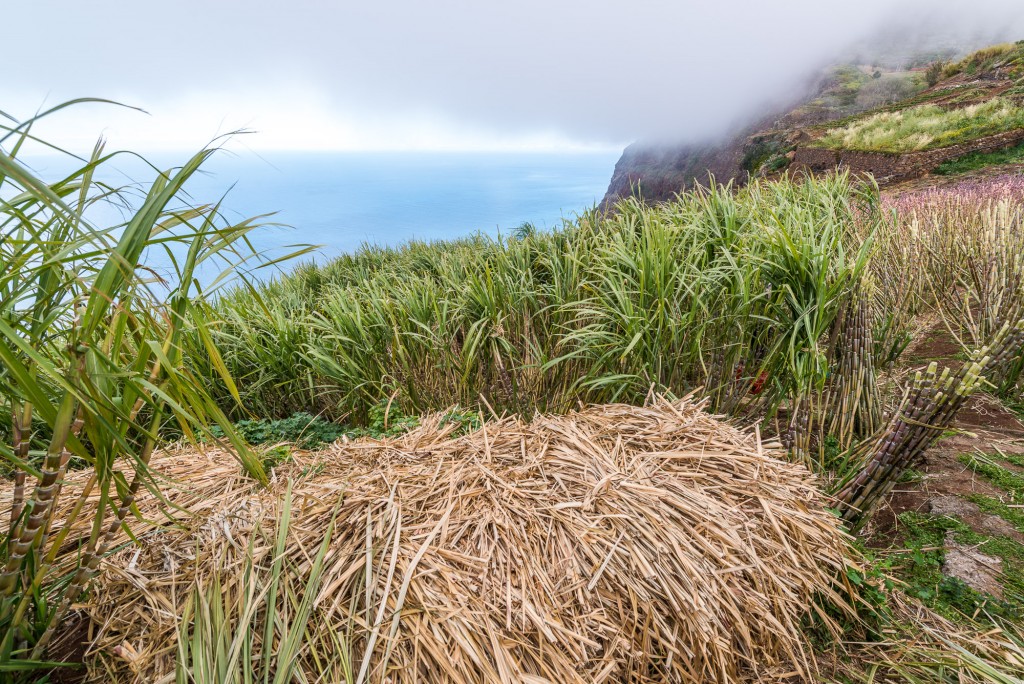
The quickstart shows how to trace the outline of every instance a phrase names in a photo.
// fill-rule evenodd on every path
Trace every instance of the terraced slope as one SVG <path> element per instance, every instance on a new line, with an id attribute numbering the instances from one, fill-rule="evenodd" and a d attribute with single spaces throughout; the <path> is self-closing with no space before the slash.
<path id="1" fill-rule="evenodd" d="M 744 184 L 752 177 L 774 176 L 797 170 L 824 173 L 840 167 L 874 176 L 883 185 L 918 178 L 939 169 L 955 173 L 961 160 L 972 170 L 1012 162 L 1018 158 L 1009 152 L 1024 143 L 1024 41 L 988 47 L 951 64 L 937 63 L 920 70 L 884 73 L 860 65 L 834 68 L 805 101 L 787 111 L 765 118 L 723 143 L 672 147 L 629 146 L 616 166 L 604 203 L 632 195 L 659 202 L 714 177 L 717 182 Z"/>

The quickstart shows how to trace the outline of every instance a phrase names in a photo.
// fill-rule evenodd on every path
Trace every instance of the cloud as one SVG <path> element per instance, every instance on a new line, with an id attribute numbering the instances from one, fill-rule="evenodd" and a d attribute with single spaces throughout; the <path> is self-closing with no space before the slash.
<path id="1" fill-rule="evenodd" d="M 0 109 L 26 115 L 41 104 L 84 95 L 108 97 L 147 108 L 153 117 L 97 109 L 54 130 L 85 139 L 104 131 L 116 140 L 151 147 L 195 147 L 219 132 L 245 126 L 261 132 L 245 141 L 254 147 L 307 149 L 562 148 L 615 145 L 640 137 L 698 138 L 715 135 L 769 102 L 782 100 L 824 63 L 872 36 L 891 35 L 906 41 L 940 33 L 950 40 L 977 43 L 1024 35 L 1024 15 L 1017 0 L 921 1 L 861 0 L 856 3 L 828 3 L 818 0 L 705 2 L 536 0 L 496 3 L 462 0 L 382 0 L 372 3 L 330 0 L 294 0 L 290 2 L 181 0 L 171 5 L 105 0 L 86 3 L 52 0 L 5 8 L 7 53 L 24 56 L 0 86 Z"/>

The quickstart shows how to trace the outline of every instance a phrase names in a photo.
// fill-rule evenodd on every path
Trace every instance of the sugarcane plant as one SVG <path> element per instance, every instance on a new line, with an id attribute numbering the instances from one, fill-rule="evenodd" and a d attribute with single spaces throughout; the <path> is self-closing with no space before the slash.
<path id="1" fill-rule="evenodd" d="M 807 463 L 819 472 L 831 469 L 824 456 L 831 438 L 842 453 L 861 440 L 876 433 L 882 423 L 881 404 L 877 383 L 877 371 L 874 359 L 874 340 L 871 323 L 873 302 L 865 276 L 841 298 L 842 303 L 828 335 L 828 350 L 820 353 L 826 360 L 818 382 L 805 384 L 793 394 L 788 425 L 782 437 L 792 456 Z"/>
<path id="2" fill-rule="evenodd" d="M 1024 300 L 1021 286 L 1024 281 L 1024 245 L 1018 229 L 1024 217 L 1019 204 L 1004 197 L 965 197 L 956 191 L 908 203 L 904 209 L 912 230 L 903 235 L 919 259 L 920 298 L 936 310 L 950 336 L 969 352 L 969 360 L 956 370 L 933 363 L 916 373 L 901 402 L 881 431 L 849 449 L 847 460 L 857 468 L 839 479 L 836 494 L 840 513 L 851 529 L 860 529 L 907 469 L 919 466 L 926 450 L 948 429 L 967 400 L 980 388 L 1004 393 L 1015 386 L 1020 376 L 1024 354 Z M 885 275 L 892 281 L 898 280 L 890 268 Z"/>
<path id="3" fill-rule="evenodd" d="M 257 225 L 252 220 L 228 226 L 215 205 L 192 206 L 183 199 L 183 186 L 216 150 L 208 147 L 177 168 L 154 172 L 155 180 L 144 186 L 114 187 L 106 182 L 108 166 L 120 156 L 106 153 L 100 141 L 88 157 L 69 157 L 77 167 L 55 183 L 42 180 L 22 160 L 25 148 L 43 143 L 32 136 L 34 122 L 73 103 L 68 103 L 20 124 L 9 117 L 0 131 L 0 405 L 12 417 L 8 438 L 0 449 L 0 455 L 14 471 L 6 540 L 0 547 L 0 671 L 20 671 L 42 662 L 63 618 L 97 573 L 104 556 L 122 540 L 121 529 L 131 532 L 133 503 L 142 488 L 159 489 L 147 465 L 155 449 L 172 433 L 191 440 L 212 439 L 210 425 L 218 425 L 237 459 L 254 478 L 266 480 L 260 462 L 235 432 L 209 393 L 210 380 L 197 378 L 182 361 L 182 339 L 201 340 L 213 367 L 224 369 L 201 309 L 204 293 L 196 282 L 200 268 L 231 268 L 244 253 L 245 235 Z M 159 279 L 144 261 L 155 249 L 165 253 L 172 275 Z M 83 488 L 65 488 L 63 479 L 69 468 L 86 468 L 90 473 Z M 100 209 L 116 204 L 120 221 L 98 226 L 93 217 L 114 214 Z M 231 377 L 224 370 L 218 380 L 237 397 Z"/>
<path id="4" fill-rule="evenodd" d="M 824 431 L 836 439 L 839 448 L 846 450 L 858 439 L 874 434 L 882 424 L 881 404 L 877 384 L 877 369 L 874 357 L 874 337 L 872 333 L 872 312 L 873 298 L 863 283 L 853 290 L 831 336 L 831 370 L 824 403 Z"/>
<path id="5" fill-rule="evenodd" d="M 863 464 L 861 469 L 841 483 L 835 495 L 842 518 L 853 531 L 858 530 L 908 469 L 918 466 L 926 451 L 952 424 L 964 403 L 980 388 L 986 386 L 988 376 L 996 374 L 1018 354 L 1024 342 L 1024 316 L 1018 309 L 1012 323 L 1005 323 L 993 336 L 989 343 L 973 352 L 969 361 L 955 371 L 945 368 L 940 372 L 934 361 L 923 371 L 918 371 L 899 408 L 879 434 L 856 447 L 853 460 Z"/>

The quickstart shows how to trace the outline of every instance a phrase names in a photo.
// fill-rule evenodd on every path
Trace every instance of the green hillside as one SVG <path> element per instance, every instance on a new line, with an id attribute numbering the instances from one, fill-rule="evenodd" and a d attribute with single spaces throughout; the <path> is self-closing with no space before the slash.
<path id="1" fill-rule="evenodd" d="M 921 105 L 895 111 L 868 115 L 842 127 L 829 129 L 816 144 L 827 148 L 863 151 L 898 153 L 935 149 L 968 142 L 984 137 L 1024 127 L 1024 108 L 1007 99 L 994 98 L 980 103 L 957 108 L 945 108 L 934 105 Z"/>
<path id="2" fill-rule="evenodd" d="M 897 153 L 941 148 L 1024 127 L 1024 41 L 1019 43 L 998 45 L 977 52 L 954 63 L 933 63 L 925 73 L 930 86 L 921 93 L 885 107 L 843 120 L 840 124 L 828 127 L 814 145 L 836 149 Z"/>
<path id="3" fill-rule="evenodd" d="M 605 200 L 606 206 L 623 197 L 638 196 L 648 201 L 669 201 L 677 191 L 707 184 L 710 173 L 719 182 L 745 183 L 754 178 L 773 178 L 789 172 L 802 149 L 897 154 L 940 150 L 956 145 L 982 144 L 986 149 L 964 151 L 965 160 L 949 159 L 905 169 L 893 180 L 884 173 L 874 173 L 881 184 L 925 176 L 941 165 L 944 174 L 981 172 L 993 167 L 1016 163 L 1016 156 L 988 143 L 989 137 L 1024 129 L 1024 41 L 991 46 L 951 61 L 899 60 L 903 67 L 865 63 L 837 65 L 827 70 L 809 95 L 792 107 L 764 118 L 722 143 L 671 147 L 646 147 L 639 143 L 627 148 L 615 169 Z M 830 170 L 827 164 L 814 167 L 813 172 Z M 1005 144 L 1011 149 L 1020 140 L 1012 139 Z"/>

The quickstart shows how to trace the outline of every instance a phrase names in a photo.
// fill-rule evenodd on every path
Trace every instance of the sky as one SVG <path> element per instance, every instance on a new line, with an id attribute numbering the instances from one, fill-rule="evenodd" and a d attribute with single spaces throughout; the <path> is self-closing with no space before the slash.
<path id="1" fill-rule="evenodd" d="M 197 149 L 219 135 L 242 129 L 254 132 L 236 143 L 255 150 L 608 150 L 642 138 L 707 139 L 793 96 L 807 79 L 843 51 L 886 30 L 911 36 L 938 31 L 978 42 L 1024 38 L 1024 0 L 788 0 L 698 0 L 509 0 L 499 3 L 488 0 L 177 0 L 171 4 L 117 0 L 3 0 L 6 74 L 0 81 L 0 110 L 19 119 L 78 96 L 112 99 L 148 112 L 89 103 L 47 119 L 38 131 L 68 147 L 90 146 L 102 134 L 112 145 L 145 151 Z"/>

